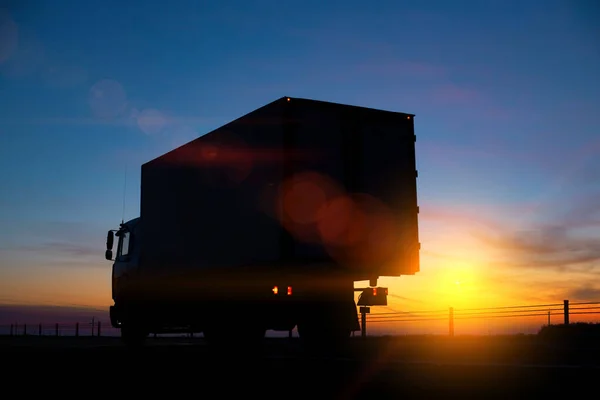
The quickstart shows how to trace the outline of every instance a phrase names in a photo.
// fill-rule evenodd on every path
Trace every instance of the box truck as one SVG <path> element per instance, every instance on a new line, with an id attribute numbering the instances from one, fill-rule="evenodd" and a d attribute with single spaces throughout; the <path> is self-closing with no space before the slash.
<path id="1" fill-rule="evenodd" d="M 417 180 L 415 153 L 414 115 L 302 98 L 282 97 L 142 165 L 140 216 L 108 232 L 105 258 L 113 262 L 111 324 L 121 330 L 121 337 L 127 344 L 141 344 L 150 333 L 202 333 L 208 341 L 261 341 L 267 330 L 290 331 L 295 328 L 301 338 L 312 343 L 337 343 L 360 329 L 355 298 L 355 281 L 370 281 L 358 305 L 386 305 L 387 290 L 377 290 L 377 278 L 413 275 L 419 271 Z"/>

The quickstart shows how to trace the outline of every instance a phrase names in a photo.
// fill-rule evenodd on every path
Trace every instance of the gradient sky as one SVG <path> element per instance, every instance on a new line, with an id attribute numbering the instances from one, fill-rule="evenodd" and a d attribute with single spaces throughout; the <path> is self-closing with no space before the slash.
<path id="1" fill-rule="evenodd" d="M 40 1 L 9 1 L 0 16 L 0 304 L 16 304 L 107 307 L 110 303 L 110 263 L 103 259 L 106 231 L 139 214 L 140 164 L 284 95 L 415 113 L 422 254 L 420 274 L 380 281 L 391 288 L 390 309 L 406 310 L 556 303 L 564 300 L 600 300 L 600 49 L 599 6 L 593 1 L 388 1 L 375 2 L 269 1 L 241 2 Z"/>

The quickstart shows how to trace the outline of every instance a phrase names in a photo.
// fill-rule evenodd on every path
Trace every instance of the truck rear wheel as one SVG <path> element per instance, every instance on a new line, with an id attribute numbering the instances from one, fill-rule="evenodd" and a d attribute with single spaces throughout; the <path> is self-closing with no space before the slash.
<path id="1" fill-rule="evenodd" d="M 351 335 L 355 320 L 357 317 L 354 305 L 345 302 L 333 303 L 312 304 L 305 309 L 298 323 L 298 332 L 301 340 L 307 350 L 324 351 L 328 352 L 332 351 L 336 352 L 343 349 L 347 343 Z"/>
<path id="2" fill-rule="evenodd" d="M 335 326 L 332 324 L 323 323 L 316 320 L 312 321 L 308 321 L 304 321 L 298 325 L 298 332 L 301 340 L 306 343 L 312 346 L 316 345 L 320 345 L 328 347 L 331 346 L 343 345 L 350 337 L 351 331 L 342 327 Z"/>

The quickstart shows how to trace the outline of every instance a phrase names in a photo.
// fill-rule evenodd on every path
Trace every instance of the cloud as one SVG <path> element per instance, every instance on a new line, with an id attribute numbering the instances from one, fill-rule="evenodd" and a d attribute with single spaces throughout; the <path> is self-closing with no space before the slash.
<path id="1" fill-rule="evenodd" d="M 89 84 L 88 101 L 93 117 L 69 116 L 60 116 L 47 118 L 0 118 L 0 125 L 16 125 L 67 126 L 71 125 L 82 126 L 118 126 L 135 128 L 147 134 L 156 136 L 168 126 L 211 123 L 213 119 L 199 117 L 171 116 L 163 111 L 150 108 L 139 109 L 129 100 L 124 84 L 108 77 L 89 83 L 89 73 L 84 67 L 67 62 L 47 47 L 33 31 L 25 31 L 16 24 L 8 13 L 0 9 L 0 71 L 6 78 L 16 78 L 31 77 L 42 80 L 46 85 L 56 88 L 64 88 Z"/>
<path id="2" fill-rule="evenodd" d="M 435 241 L 440 228 L 465 233 L 457 239 L 452 239 L 453 246 L 462 241 L 477 246 L 491 266 L 530 269 L 550 269 L 558 271 L 578 272 L 600 274 L 600 191 L 582 191 L 581 195 L 549 199 L 537 204 L 524 203 L 511 206 L 493 206 L 471 205 L 463 207 L 446 207 L 435 204 L 422 204 L 420 216 L 422 230 L 434 226 L 431 239 Z M 427 241 L 423 241 L 424 254 L 436 258 L 451 258 L 456 256 L 437 249 L 429 249 Z"/>
<path id="3" fill-rule="evenodd" d="M 0 324 L 4 325 L 13 323 L 26 324 L 31 324 L 31 333 L 36 330 L 36 324 L 52 324 L 57 323 L 61 324 L 72 323 L 73 325 L 78 322 L 81 324 L 90 322 L 94 318 L 108 324 L 109 318 L 108 309 L 101 309 L 97 308 L 73 305 L 66 305 L 62 306 L 54 305 L 33 305 L 11 304 L 4 304 L 0 306 Z"/>
<path id="4" fill-rule="evenodd" d="M 292 27 L 288 27 L 283 31 L 287 36 L 305 41 L 311 42 L 316 45 L 331 49 L 342 50 L 348 50 L 362 55 L 385 54 L 390 54 L 399 50 L 391 41 L 389 42 L 378 40 L 369 40 L 358 32 L 352 32 L 355 30 L 341 30 L 337 27 L 331 25 L 326 27 L 304 28 Z"/>
<path id="5" fill-rule="evenodd" d="M 25 222 L 14 230 L 11 234 L 10 241 L 4 241 L 0 247 L 0 258 L 6 261 L 14 258 L 15 254 L 19 258 L 35 264 L 47 266 L 102 266 L 106 228 L 85 222 L 51 221 L 29 223 Z"/>
<path id="6" fill-rule="evenodd" d="M 600 228 L 600 192 L 598 193 L 591 193 L 579 197 L 574 200 L 572 205 L 565 213 L 563 220 L 563 225 L 567 227 L 575 229 L 578 228 Z"/>
<path id="7" fill-rule="evenodd" d="M 446 83 L 434 87 L 431 91 L 430 94 L 432 100 L 438 103 L 447 104 L 479 104 L 483 99 L 483 95 L 479 92 L 477 90 L 465 87 L 450 83 Z M 498 112 L 496 108 L 496 112 Z"/>
<path id="8" fill-rule="evenodd" d="M 18 48 L 19 38 L 19 30 L 18 26 L 7 11 L 0 9 L 0 65 L 2 64 L 11 58 Z"/>
<path id="9" fill-rule="evenodd" d="M 46 84 L 52 87 L 61 88 L 72 87 L 84 84 L 88 81 L 88 72 L 83 68 L 78 66 L 61 63 L 52 63 L 42 70 L 42 77 Z"/>
<path id="10" fill-rule="evenodd" d="M 57 267 L 61 268 L 65 267 L 82 268 L 106 268 L 106 262 L 104 262 L 104 247 L 101 239 L 93 243 L 88 243 L 69 241 L 47 241 L 36 244 L 31 244 L 7 246 L 0 248 L 0 260 L 6 264 L 11 264 L 11 260 L 20 260 L 19 263 L 29 266 Z"/>
<path id="11" fill-rule="evenodd" d="M 566 298 L 570 299 L 572 301 L 580 301 L 584 302 L 589 301 L 597 301 L 600 297 L 600 286 L 585 285 L 585 286 L 575 288 L 570 290 Z"/>
<path id="12" fill-rule="evenodd" d="M 356 74 L 375 74 L 381 77 L 382 75 L 387 76 L 392 75 L 392 76 L 406 79 L 419 78 L 440 78 L 445 76 L 447 72 L 445 68 L 441 66 L 420 61 L 407 60 L 389 59 L 384 58 L 375 62 L 361 63 L 349 66 L 350 72 Z"/>
<path id="13" fill-rule="evenodd" d="M 500 264 L 518 267 L 533 268 L 550 268 L 562 271 L 596 271 L 600 272 L 600 192 L 583 197 L 574 197 L 563 199 L 561 203 L 563 211 L 557 206 L 556 212 L 550 215 L 545 215 L 541 221 L 525 224 L 521 229 L 512 229 L 499 225 L 493 230 L 484 231 L 480 230 L 472 233 L 480 242 L 488 247 L 496 250 L 500 255 Z"/>
<path id="14" fill-rule="evenodd" d="M 47 57 L 45 48 L 39 39 L 31 33 L 19 27 L 17 42 L 13 43 L 15 39 L 5 38 L 10 41 L 2 45 L 2 50 L 5 54 L 3 62 L 0 64 L 2 67 L 1 72 L 7 78 L 12 78 L 17 79 L 35 75 L 39 73 L 45 64 Z M 10 30 L 10 22 L 3 21 L 4 28 L 9 30 L 8 34 L 11 35 Z"/>
<path id="15" fill-rule="evenodd" d="M 97 126 L 134 127 L 136 126 L 135 119 L 131 116 L 120 118 L 106 119 L 102 119 L 90 117 L 73 117 L 65 116 L 61 117 L 38 118 L 34 117 L 22 118 L 4 118 L 0 119 L 0 125 L 31 125 L 54 126 Z M 201 117 L 171 116 L 167 118 L 167 122 L 171 124 L 202 124 L 215 122 L 215 118 Z"/>
<path id="16" fill-rule="evenodd" d="M 13 21 L 8 13 L 0 9 L 0 60 L 1 72 L 8 78 L 15 78 L 34 77 L 40 79 L 50 86 L 58 88 L 72 87 L 86 83 L 88 78 L 88 71 L 80 66 L 68 63 L 63 60 L 44 45 L 34 32 L 19 26 Z"/>
<path id="17" fill-rule="evenodd" d="M 421 203 L 420 210 L 419 219 L 433 223 L 437 223 L 450 226 L 457 228 L 463 228 L 468 227 L 471 229 L 477 229 L 481 227 L 492 230 L 499 229 L 501 226 L 499 222 L 489 215 L 495 215 L 498 210 L 494 210 L 491 206 L 476 205 L 460 206 L 445 206 L 434 203 Z M 510 211 L 515 211 L 512 207 Z"/>
<path id="18" fill-rule="evenodd" d="M 87 221 L 69 221 L 51 220 L 49 221 L 40 221 L 24 222 L 12 233 L 17 234 L 25 234 L 29 237 L 33 235 L 37 237 L 66 238 L 71 238 L 75 237 L 80 238 L 90 238 L 95 237 L 99 229 L 104 229 L 96 224 L 92 224 Z"/>
<path id="19" fill-rule="evenodd" d="M 80 243 L 63 241 L 49 241 L 36 245 L 24 245 L 14 249 L 16 250 L 30 252 L 39 252 L 50 257 L 60 257 L 70 259 L 79 259 L 83 264 L 85 258 L 98 258 L 102 252 L 102 248 L 101 245 L 95 246 Z"/>
<path id="20" fill-rule="evenodd" d="M 22 118 L 4 118 L 0 119 L 0 125 L 31 125 L 54 126 L 86 126 L 97 125 L 120 126 L 125 126 L 129 125 L 126 120 L 110 120 L 81 117 L 70 117 L 66 116 L 64 117 L 56 117 L 38 118 L 34 117 Z"/>
<path id="21" fill-rule="evenodd" d="M 551 268 L 562 271 L 575 270 L 592 270 L 600 266 L 600 238 L 574 237 L 565 226 L 547 225 L 549 226 L 540 226 L 529 230 L 500 232 L 496 235 L 478 234 L 481 243 L 502 253 L 501 264 L 517 267 L 534 268 Z"/>

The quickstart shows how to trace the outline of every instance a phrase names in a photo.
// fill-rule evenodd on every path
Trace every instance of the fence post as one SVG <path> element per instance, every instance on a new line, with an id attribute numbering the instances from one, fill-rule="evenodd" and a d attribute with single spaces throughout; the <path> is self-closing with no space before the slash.
<path id="1" fill-rule="evenodd" d="M 38 335 L 41 336 L 42 334 L 42 324 L 40 323 L 38 327 Z"/>
<path id="2" fill-rule="evenodd" d="M 27 334 L 27 324 L 24 324 L 23 333 L 24 336 L 28 335 Z"/>
<path id="3" fill-rule="evenodd" d="M 366 314 L 371 312 L 370 311 L 370 307 L 362 306 L 361 308 L 360 306 L 361 320 L 361 334 L 362 338 L 366 338 L 367 331 L 366 318 Z"/>
<path id="4" fill-rule="evenodd" d="M 13 336 L 14 329 L 14 325 L 12 323 L 10 326 L 10 336 Z"/>
<path id="5" fill-rule="evenodd" d="M 449 310 L 449 336 L 453 337 L 454 335 L 454 311 L 453 307 L 450 307 Z"/>
<path id="6" fill-rule="evenodd" d="M 564 324 L 567 325 L 569 324 L 569 300 L 564 300 Z"/>
<path id="7" fill-rule="evenodd" d="M 75 329 L 75 336 L 78 337 L 79 335 L 79 324 L 77 321 Z"/>
<path id="8" fill-rule="evenodd" d="M 101 335 L 101 321 L 98 321 L 97 324 L 97 336 L 100 337 Z"/>
<path id="9" fill-rule="evenodd" d="M 55 334 L 58 338 L 59 334 L 59 326 L 57 322 L 55 325 Z"/>

